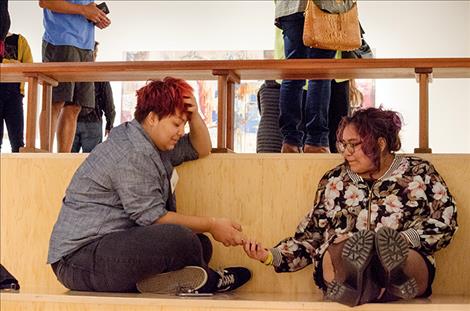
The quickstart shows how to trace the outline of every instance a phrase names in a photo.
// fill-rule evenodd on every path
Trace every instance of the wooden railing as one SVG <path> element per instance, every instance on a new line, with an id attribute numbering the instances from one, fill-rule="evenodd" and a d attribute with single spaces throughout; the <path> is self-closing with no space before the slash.
<path id="1" fill-rule="evenodd" d="M 470 58 L 424 58 L 398 59 L 332 59 L 310 60 L 230 60 L 208 61 L 154 61 L 120 62 L 68 63 L 0 64 L 0 82 L 28 82 L 28 103 L 25 151 L 30 152 L 38 151 L 35 145 L 39 83 L 43 86 L 42 109 L 46 111 L 47 120 L 46 137 L 50 137 L 44 145 L 45 151 L 52 151 L 50 118 L 51 108 L 51 90 L 58 82 L 77 81 L 142 81 L 170 76 L 191 80 L 218 80 L 218 128 L 217 149 L 233 149 L 233 118 L 234 84 L 244 80 L 301 79 L 327 79 L 338 78 L 342 79 L 359 78 L 382 79 L 417 79 L 419 88 L 419 147 L 414 150 L 421 153 L 430 152 L 429 143 L 428 117 L 429 113 L 428 85 L 433 78 L 470 78 Z"/>

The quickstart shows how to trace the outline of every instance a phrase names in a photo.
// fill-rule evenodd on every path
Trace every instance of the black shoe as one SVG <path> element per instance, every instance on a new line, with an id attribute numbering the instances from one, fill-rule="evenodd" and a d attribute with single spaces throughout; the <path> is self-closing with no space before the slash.
<path id="1" fill-rule="evenodd" d="M 205 285 L 208 279 L 207 272 L 202 267 L 196 266 L 187 266 L 182 269 L 165 273 L 157 274 L 142 280 L 137 283 L 136 286 L 139 291 L 143 293 L 170 294 L 175 294 L 183 292 L 192 292 L 196 291 Z"/>
<path id="2" fill-rule="evenodd" d="M 359 304 L 363 288 L 364 280 L 363 282 L 364 273 L 370 262 L 373 254 L 374 246 L 374 233 L 371 231 L 362 230 L 354 234 L 345 244 L 343 248 L 342 255 L 346 276 L 344 283 L 333 281 L 327 286 L 326 299 L 334 301 L 350 306 L 355 306 Z"/>
<path id="3" fill-rule="evenodd" d="M 418 287 L 415 279 L 409 277 L 404 273 L 403 268 L 408 256 L 409 249 L 406 240 L 395 230 L 388 227 L 382 227 L 377 231 L 376 238 L 376 250 L 381 263 L 386 273 L 387 283 L 387 291 L 393 295 L 405 299 L 415 298 L 418 293 Z"/>
<path id="4" fill-rule="evenodd" d="M 217 283 L 215 291 L 218 292 L 222 292 L 231 291 L 236 289 L 240 287 L 250 280 L 251 276 L 251 272 L 247 268 L 241 267 L 230 267 L 222 270 L 216 271 L 220 277 Z"/>

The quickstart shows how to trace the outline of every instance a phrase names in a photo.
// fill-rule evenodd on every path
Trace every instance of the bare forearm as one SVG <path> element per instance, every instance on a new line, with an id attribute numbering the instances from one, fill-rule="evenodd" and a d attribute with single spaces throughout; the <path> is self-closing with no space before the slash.
<path id="1" fill-rule="evenodd" d="M 39 0 L 39 5 L 41 8 L 48 9 L 57 13 L 70 14 L 78 14 L 83 15 L 83 11 L 84 7 L 83 5 L 75 4 L 68 2 L 64 0 Z"/>
<path id="2" fill-rule="evenodd" d="M 203 120 L 199 114 L 195 114 L 191 120 L 190 125 L 190 131 L 189 135 L 191 143 L 198 153 L 201 158 L 209 155 L 211 150 L 212 146 L 208 129 Z"/>
<path id="3" fill-rule="evenodd" d="M 165 215 L 157 220 L 156 223 L 161 224 L 175 224 L 184 226 L 189 228 L 198 233 L 210 232 L 211 228 L 214 218 L 210 217 L 194 216 L 185 215 L 176 213 L 170 211 Z"/>

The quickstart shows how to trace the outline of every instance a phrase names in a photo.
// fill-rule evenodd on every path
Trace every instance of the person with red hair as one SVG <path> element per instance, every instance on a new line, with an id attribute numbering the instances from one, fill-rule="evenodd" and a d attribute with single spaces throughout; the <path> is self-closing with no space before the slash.
<path id="1" fill-rule="evenodd" d="M 209 293 L 233 290 L 247 282 L 251 276 L 250 270 L 242 267 L 233 267 L 215 271 L 208 266 L 212 253 L 212 245 L 205 233 L 210 233 L 215 240 L 227 246 L 241 245 L 245 239 L 240 224 L 230 219 L 184 215 L 177 212 L 174 191 L 179 178 L 174 166 L 211 154 L 211 143 L 208 130 L 200 114 L 191 86 L 183 80 L 168 77 L 162 80 L 151 81 L 137 91 L 137 103 L 134 120 L 122 124 L 112 129 L 107 140 L 96 146 L 76 172 L 67 188 L 60 213 L 51 235 L 48 260 L 59 281 L 66 287 L 73 290 L 118 292 L 185 293 Z M 189 122 L 189 133 L 185 135 L 185 126 Z"/>
<path id="2" fill-rule="evenodd" d="M 351 117 L 343 117 L 337 132 L 337 146 L 344 158 L 344 162 L 324 174 L 318 185 L 314 205 L 298 226 L 294 236 L 286 238 L 269 250 L 255 241 L 247 239 L 244 249 L 248 256 L 274 268 L 275 272 L 295 272 L 313 263 L 315 267 L 313 280 L 329 300 L 353 306 L 371 302 L 382 302 L 419 297 L 429 297 L 432 292 L 432 285 L 436 271 L 434 253 L 449 245 L 457 228 L 457 211 L 456 204 L 443 179 L 431 163 L 419 157 L 397 154 L 401 147 L 399 133 L 403 124 L 400 115 L 396 112 L 379 108 L 369 108 L 356 111 Z"/>

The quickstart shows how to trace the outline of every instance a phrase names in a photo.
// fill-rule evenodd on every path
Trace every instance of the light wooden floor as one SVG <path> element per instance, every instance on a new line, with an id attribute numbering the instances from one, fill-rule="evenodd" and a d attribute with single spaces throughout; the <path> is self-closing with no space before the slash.
<path id="1" fill-rule="evenodd" d="M 70 291 L 61 293 L 4 293 L 0 294 L 0 306 L 2 311 L 17 310 L 35 310 L 67 311 L 84 310 L 117 311 L 137 310 L 142 311 L 172 311 L 180 310 L 197 311 L 228 310 L 232 311 L 265 310 L 293 310 L 332 311 L 351 310 L 351 308 L 337 303 L 322 301 L 321 297 L 310 294 L 265 294 L 243 293 L 219 294 L 209 298 L 184 298 L 172 296 L 143 294 L 125 294 L 103 293 L 77 292 Z M 470 299 L 465 297 L 445 296 L 437 296 L 430 299 L 416 299 L 411 301 L 382 304 L 369 304 L 356 307 L 353 310 L 409 311 L 417 310 L 436 311 L 470 311 Z"/>

